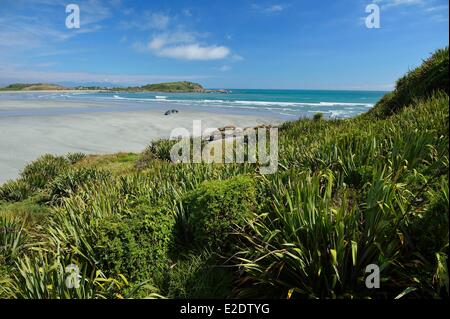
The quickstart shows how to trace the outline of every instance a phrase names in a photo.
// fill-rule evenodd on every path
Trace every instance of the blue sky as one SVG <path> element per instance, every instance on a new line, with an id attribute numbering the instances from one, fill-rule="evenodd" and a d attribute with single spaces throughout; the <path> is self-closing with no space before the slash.
<path id="1" fill-rule="evenodd" d="M 448 0 L 346 0 L 226 1 L 174 0 L 166 1 L 86 0 L 80 1 L 38 0 L 34 1 L 16 0 L 0 0 L 0 84 L 15 82 L 48 82 L 73 84 L 96 83 L 112 85 L 129 85 L 180 80 L 195 81 L 212 88 L 336 89 L 387 90 L 392 88 L 396 79 L 409 69 L 415 67 L 435 49 L 448 45 Z M 381 29 L 368 29 L 365 24 L 366 6 L 375 2 L 381 9 Z M 67 14 L 65 8 L 68 3 L 79 4 L 81 23 L 80 29 L 68 29 L 65 25 Z"/>

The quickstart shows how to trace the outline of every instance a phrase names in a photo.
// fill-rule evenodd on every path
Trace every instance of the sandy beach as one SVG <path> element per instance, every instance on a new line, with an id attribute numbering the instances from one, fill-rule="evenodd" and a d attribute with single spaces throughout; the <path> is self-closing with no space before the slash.
<path id="1" fill-rule="evenodd" d="M 154 139 L 170 136 L 172 129 L 182 127 L 192 131 L 192 120 L 202 120 L 202 129 L 209 127 L 220 127 L 228 125 L 234 125 L 240 127 L 254 126 L 260 124 L 277 124 L 282 120 L 263 115 L 231 114 L 224 111 L 216 111 L 212 113 L 207 111 L 183 110 L 176 114 L 165 116 L 162 109 L 149 108 L 148 110 L 119 112 L 87 112 L 93 109 L 108 108 L 108 103 L 94 102 L 29 101 L 0 100 L 0 183 L 16 178 L 27 163 L 46 153 L 62 155 L 71 152 L 83 152 L 89 154 L 99 154 L 119 152 L 140 152 Z M 19 116 L 1 116 L 5 114 L 24 109 L 31 110 L 37 114 Z M 54 109 L 74 110 L 72 113 L 55 115 L 48 111 Z"/>

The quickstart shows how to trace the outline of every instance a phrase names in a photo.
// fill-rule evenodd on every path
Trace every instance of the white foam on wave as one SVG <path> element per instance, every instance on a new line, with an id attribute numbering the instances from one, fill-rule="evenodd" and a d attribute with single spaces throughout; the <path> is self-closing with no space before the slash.
<path id="1" fill-rule="evenodd" d="M 238 100 L 233 103 L 246 105 L 251 104 L 251 105 L 272 106 L 295 106 L 299 107 L 310 106 L 326 106 L 330 107 L 339 106 L 355 106 L 372 107 L 373 105 L 374 104 L 364 103 L 359 103 L 337 102 L 320 102 L 316 103 L 308 102 L 286 102 L 266 101 L 244 101 Z"/>
<path id="2" fill-rule="evenodd" d="M 298 115 L 286 113 L 280 112 L 278 112 L 278 114 L 287 116 L 291 116 L 295 117 Z"/>
<path id="3" fill-rule="evenodd" d="M 167 97 L 163 96 L 156 96 L 156 98 L 131 98 L 114 95 L 113 97 L 117 99 L 135 101 L 155 101 L 160 102 L 181 103 L 204 104 L 213 104 L 223 106 L 250 106 L 255 107 L 259 106 L 286 107 L 334 107 L 338 106 L 351 107 L 365 107 L 369 108 L 373 107 L 373 104 L 367 103 L 359 103 L 337 102 L 319 102 L 315 103 L 309 102 L 289 102 L 267 101 L 254 101 L 232 100 L 207 100 L 209 99 L 198 100 L 167 99 Z M 283 109 L 286 110 L 292 111 L 292 109 Z"/>
<path id="4" fill-rule="evenodd" d="M 171 99 L 161 96 L 156 96 L 156 98 L 125 97 L 114 94 L 113 99 L 126 100 L 140 102 L 169 103 L 190 106 L 195 105 L 199 106 L 202 105 L 216 108 L 232 108 L 258 110 L 265 110 L 278 113 L 278 114 L 286 116 L 298 116 L 288 112 L 292 112 L 297 113 L 305 107 L 311 108 L 322 107 L 320 111 L 322 113 L 328 113 L 330 118 L 346 118 L 352 116 L 352 114 L 357 113 L 356 108 L 360 107 L 371 108 L 375 105 L 368 103 L 332 102 L 319 102 L 315 103 L 311 102 L 290 102 L 268 101 L 254 101 L 232 100 L 217 100 L 203 99 L 201 100 Z M 309 113 L 317 113 L 319 110 L 304 110 Z"/>
<path id="5" fill-rule="evenodd" d="M 162 101 L 160 102 L 169 101 L 164 99 L 148 98 L 133 98 L 123 97 L 116 95 L 114 95 L 113 98 L 116 99 L 122 100 L 135 101 Z M 109 98 L 104 98 L 107 99 Z"/>

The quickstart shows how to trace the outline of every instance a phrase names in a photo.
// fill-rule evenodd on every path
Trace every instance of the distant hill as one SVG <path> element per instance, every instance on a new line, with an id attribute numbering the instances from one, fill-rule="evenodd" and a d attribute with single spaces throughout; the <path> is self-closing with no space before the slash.
<path id="1" fill-rule="evenodd" d="M 172 82 L 153 84 L 149 84 L 142 86 L 131 87 L 121 88 L 114 88 L 110 90 L 114 91 L 139 92 L 170 92 L 174 93 L 195 92 L 204 92 L 206 91 L 201 84 L 185 81 L 178 82 Z"/>
<path id="2" fill-rule="evenodd" d="M 59 85 L 54 84 L 40 83 L 29 84 L 19 83 L 15 83 L 2 88 L 0 88 L 0 90 L 5 91 L 24 91 L 45 90 L 66 90 L 68 89 L 64 87 Z"/>
<path id="3" fill-rule="evenodd" d="M 201 85 L 197 83 L 182 81 L 184 82 L 172 82 L 156 84 L 150 84 L 140 87 L 144 90 L 148 91 L 171 92 L 201 92 L 205 91 L 205 90 L 202 85 Z"/>

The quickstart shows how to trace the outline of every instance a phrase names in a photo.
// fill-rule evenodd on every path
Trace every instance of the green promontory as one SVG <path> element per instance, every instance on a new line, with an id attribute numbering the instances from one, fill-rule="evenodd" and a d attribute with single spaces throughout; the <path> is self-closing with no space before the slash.
<path id="1" fill-rule="evenodd" d="M 30 84 L 20 83 L 14 83 L 2 88 L 0 88 L 0 91 L 24 91 L 45 90 L 67 90 L 67 88 L 60 85 L 43 83 L 34 83 Z"/>
<path id="2" fill-rule="evenodd" d="M 146 91 L 173 92 L 203 92 L 205 89 L 200 84 L 196 83 L 183 81 L 184 82 L 174 82 L 155 84 L 149 84 L 141 87 L 142 89 Z"/>
<path id="3" fill-rule="evenodd" d="M 385 95 L 368 114 L 374 115 L 379 118 L 384 118 L 399 112 L 403 108 L 413 104 L 418 100 L 430 98 L 435 92 L 440 91 L 444 92 L 448 95 L 450 90 L 448 74 L 449 74 L 449 48 L 445 47 L 436 51 L 418 67 L 410 71 L 398 80 L 396 84 L 395 90 Z"/>
<path id="4" fill-rule="evenodd" d="M 196 92 L 201 93 L 206 91 L 203 86 L 197 83 L 190 82 L 184 81 L 178 82 L 172 82 L 153 84 L 147 84 L 143 86 L 125 87 L 117 88 L 113 88 L 109 91 L 126 92 L 157 92 L 180 93 L 187 93 Z"/>

